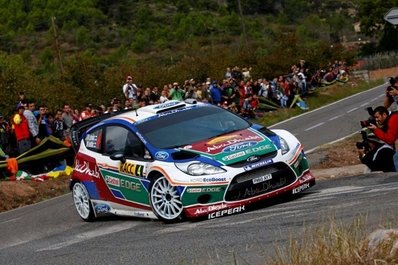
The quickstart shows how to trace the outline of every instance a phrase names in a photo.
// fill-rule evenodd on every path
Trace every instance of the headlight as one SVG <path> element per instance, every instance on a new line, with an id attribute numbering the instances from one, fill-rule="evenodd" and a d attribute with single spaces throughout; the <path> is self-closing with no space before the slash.
<path id="1" fill-rule="evenodd" d="M 224 169 L 208 164 L 201 162 L 189 162 L 187 163 L 175 163 L 176 167 L 183 172 L 190 175 L 196 176 L 205 175 L 209 175 L 218 174 L 226 172 Z"/>
<path id="2" fill-rule="evenodd" d="M 289 150 L 290 150 L 288 145 L 285 139 L 281 137 L 279 137 L 280 142 L 281 146 L 282 155 L 283 155 L 289 152 Z"/>

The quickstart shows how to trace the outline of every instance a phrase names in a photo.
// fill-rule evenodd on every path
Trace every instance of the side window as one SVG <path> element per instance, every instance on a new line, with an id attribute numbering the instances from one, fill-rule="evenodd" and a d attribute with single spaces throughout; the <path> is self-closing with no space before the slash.
<path id="1" fill-rule="evenodd" d="M 143 144 L 140 140 L 134 133 L 130 132 L 129 133 L 126 142 L 126 146 L 125 151 L 124 153 L 127 158 L 131 158 L 135 159 L 140 158 L 138 159 L 143 159 L 146 153 L 145 148 Z"/>
<path id="2" fill-rule="evenodd" d="M 87 148 L 88 149 L 95 152 L 101 152 L 102 140 L 102 132 L 103 132 L 102 128 L 99 129 L 94 131 L 86 135 L 86 136 L 84 139 L 85 145 Z"/>
<path id="3" fill-rule="evenodd" d="M 120 152 L 124 154 L 126 158 L 137 159 L 144 159 L 145 153 L 145 148 L 143 144 L 140 140 L 134 133 L 123 127 L 119 126 L 108 126 L 106 130 L 104 147 L 106 155 L 111 155 L 116 152 Z"/>
<path id="4" fill-rule="evenodd" d="M 127 139 L 127 136 L 129 132 L 126 128 L 118 126 L 108 126 L 107 128 L 106 126 L 106 131 L 104 145 L 104 154 L 109 155 L 111 155 L 117 152 L 124 152 L 125 148 L 125 144 Z"/>

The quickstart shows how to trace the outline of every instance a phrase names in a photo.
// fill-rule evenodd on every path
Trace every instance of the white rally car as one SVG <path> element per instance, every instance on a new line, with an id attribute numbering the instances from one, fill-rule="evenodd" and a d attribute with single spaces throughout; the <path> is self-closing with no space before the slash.
<path id="1" fill-rule="evenodd" d="M 77 212 L 83 220 L 90 221 L 96 217 L 110 214 L 150 218 L 157 218 L 165 222 L 173 222 L 186 218 L 206 217 L 210 219 L 246 211 L 247 205 L 273 197 L 299 193 L 315 184 L 315 178 L 310 172 L 307 159 L 300 142 L 290 133 L 284 130 L 270 130 L 263 126 L 252 123 L 220 107 L 191 100 L 190 102 L 171 101 L 161 104 L 147 106 L 106 118 L 102 117 L 92 122 L 84 121 L 82 126 L 78 123 L 72 133 L 77 152 L 73 172 L 70 183 Z M 85 127 L 84 133 L 79 129 Z"/>

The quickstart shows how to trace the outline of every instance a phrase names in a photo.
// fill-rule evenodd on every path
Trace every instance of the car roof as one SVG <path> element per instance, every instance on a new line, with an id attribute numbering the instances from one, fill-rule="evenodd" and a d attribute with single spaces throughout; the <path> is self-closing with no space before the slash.
<path id="1" fill-rule="evenodd" d="M 170 100 L 164 103 L 145 106 L 140 108 L 136 110 L 133 110 L 116 115 L 105 120 L 108 121 L 118 119 L 124 119 L 129 121 L 133 123 L 152 118 L 157 117 L 161 113 L 176 109 L 187 109 L 194 105 L 202 106 L 206 104 L 194 101 L 186 101 Z"/>

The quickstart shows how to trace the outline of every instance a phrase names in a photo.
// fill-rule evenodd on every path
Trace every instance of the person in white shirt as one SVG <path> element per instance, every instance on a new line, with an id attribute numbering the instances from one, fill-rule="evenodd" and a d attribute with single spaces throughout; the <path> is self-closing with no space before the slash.
<path id="1" fill-rule="evenodd" d="M 137 99 L 137 86 L 133 83 L 133 79 L 132 76 L 127 76 L 126 81 L 126 83 L 124 84 L 122 89 L 126 99 L 128 99 L 131 101 L 136 101 Z"/>

